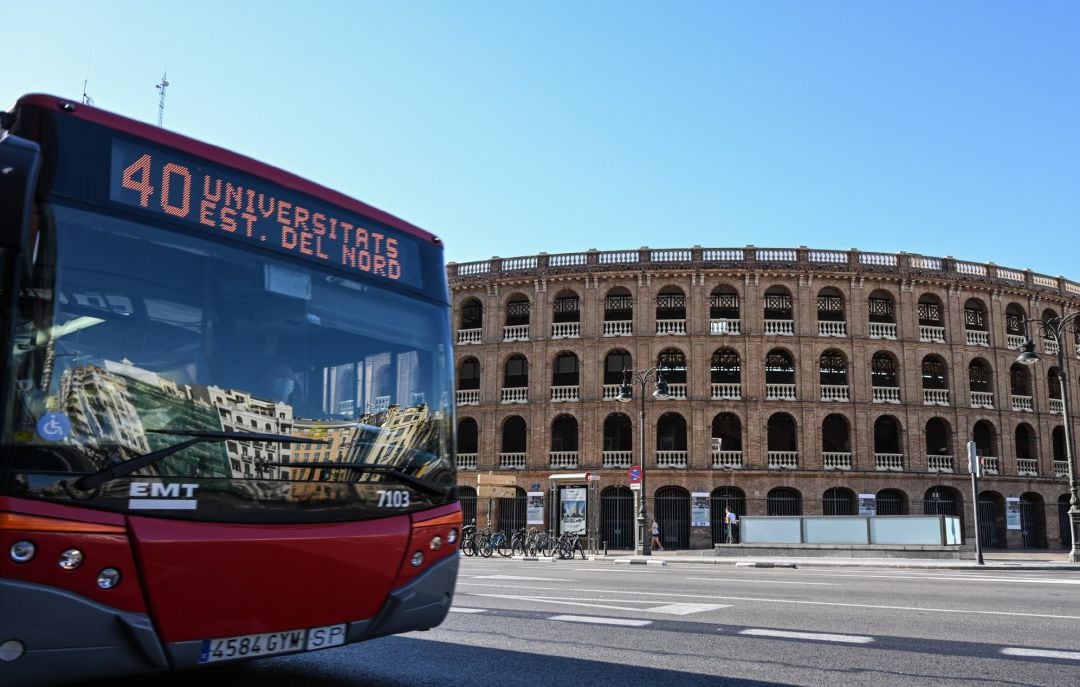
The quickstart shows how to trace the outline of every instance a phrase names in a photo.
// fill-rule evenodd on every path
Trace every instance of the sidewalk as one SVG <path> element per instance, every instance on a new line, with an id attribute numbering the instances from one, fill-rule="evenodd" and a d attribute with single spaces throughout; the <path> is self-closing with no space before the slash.
<path id="1" fill-rule="evenodd" d="M 974 560 L 955 560 L 900 558 L 841 558 L 798 556 L 741 557 L 733 556 L 720 557 L 711 555 L 706 551 L 656 551 L 650 556 L 637 556 L 629 553 L 589 556 L 593 560 L 604 560 L 619 564 L 655 565 L 682 564 L 722 565 L 735 567 L 840 568 L 869 568 L 933 570 L 937 569 L 960 570 L 1006 570 L 1017 571 L 1053 570 L 1070 571 L 1080 573 L 1080 563 L 1069 563 L 1067 551 L 1025 550 L 983 552 L 984 565 L 980 565 Z"/>

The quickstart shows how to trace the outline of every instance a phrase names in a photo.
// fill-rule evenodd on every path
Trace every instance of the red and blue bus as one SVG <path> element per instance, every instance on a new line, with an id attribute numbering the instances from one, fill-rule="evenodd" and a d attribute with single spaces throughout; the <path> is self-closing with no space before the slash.
<path id="1" fill-rule="evenodd" d="M 0 683 L 8 687 L 151 673 L 227 661 L 315 650 L 438 625 L 448 613 L 457 577 L 461 516 L 455 493 L 453 376 L 448 293 L 442 245 L 435 236 L 379 210 L 271 166 L 161 129 L 57 97 L 29 94 L 0 116 L 0 614 Z"/>

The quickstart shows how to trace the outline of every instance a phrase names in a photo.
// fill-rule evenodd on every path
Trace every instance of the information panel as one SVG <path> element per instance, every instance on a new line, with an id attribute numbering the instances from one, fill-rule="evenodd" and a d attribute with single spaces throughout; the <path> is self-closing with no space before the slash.
<path id="1" fill-rule="evenodd" d="M 417 239 L 282 186 L 206 162 L 142 144 L 115 139 L 111 151 L 109 196 L 112 201 L 168 217 L 194 230 L 217 233 L 236 240 L 379 279 L 421 287 L 421 268 Z"/>

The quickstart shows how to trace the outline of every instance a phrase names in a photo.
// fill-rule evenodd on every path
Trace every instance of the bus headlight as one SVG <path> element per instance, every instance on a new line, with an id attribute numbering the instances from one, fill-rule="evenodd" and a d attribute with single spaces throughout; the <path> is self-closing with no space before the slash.
<path id="1" fill-rule="evenodd" d="M 36 546 L 31 540 L 19 540 L 12 544 L 9 553 L 11 560 L 16 563 L 25 563 L 30 561 L 36 553 Z"/>
<path id="2" fill-rule="evenodd" d="M 79 549 L 71 548 L 61 553 L 58 564 L 61 568 L 68 571 L 72 571 L 78 568 L 82 563 L 84 559 L 84 555 Z"/>
<path id="3" fill-rule="evenodd" d="M 101 589 L 106 590 L 111 589 L 118 585 L 121 577 L 120 571 L 112 567 L 101 570 L 97 577 L 97 584 Z"/>
<path id="4" fill-rule="evenodd" d="M 438 536 L 434 536 L 431 540 L 429 546 L 432 551 L 437 550 L 442 547 L 443 542 L 442 538 Z"/>
<path id="5" fill-rule="evenodd" d="M 411 565 L 414 567 L 418 567 L 422 565 L 424 560 L 424 556 L 422 552 L 418 551 L 413 554 L 411 561 Z"/>

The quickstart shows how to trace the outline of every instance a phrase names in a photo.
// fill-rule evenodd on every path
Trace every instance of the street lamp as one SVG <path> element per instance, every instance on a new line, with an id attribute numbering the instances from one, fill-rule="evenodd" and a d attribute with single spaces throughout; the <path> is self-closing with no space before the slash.
<path id="1" fill-rule="evenodd" d="M 645 417 L 646 387 L 651 378 L 655 381 L 656 387 L 651 396 L 659 401 L 669 398 L 668 386 L 661 369 L 654 367 L 643 371 L 623 370 L 623 382 L 620 387 L 617 399 L 622 402 L 630 402 L 633 398 L 633 382 L 641 387 L 639 419 L 639 459 L 641 471 L 639 505 L 637 515 L 637 527 L 635 531 L 635 555 L 651 556 L 651 537 L 647 536 L 648 518 L 646 499 L 645 434 Z"/>
<path id="2" fill-rule="evenodd" d="M 1063 317 L 1051 317 L 1044 320 L 1033 318 L 1025 319 L 1025 330 L 1028 323 L 1035 322 L 1043 333 L 1044 337 L 1048 336 L 1056 342 L 1058 363 L 1057 373 L 1062 395 L 1062 412 L 1064 423 L 1065 448 L 1070 492 L 1069 524 L 1071 536 L 1071 548 L 1068 560 L 1074 563 L 1080 562 L 1080 550 L 1077 543 L 1080 538 L 1080 496 L 1078 492 L 1077 471 L 1073 449 L 1069 390 L 1070 386 L 1067 364 L 1067 358 L 1064 353 L 1067 340 L 1066 333 L 1071 331 L 1075 335 L 1077 331 L 1076 322 L 1080 314 L 1080 310 Z M 1031 337 L 1027 335 L 1017 361 L 1025 365 L 1032 365 L 1040 359 L 1034 350 L 1035 345 Z"/>

